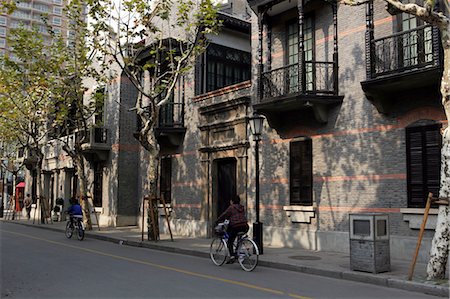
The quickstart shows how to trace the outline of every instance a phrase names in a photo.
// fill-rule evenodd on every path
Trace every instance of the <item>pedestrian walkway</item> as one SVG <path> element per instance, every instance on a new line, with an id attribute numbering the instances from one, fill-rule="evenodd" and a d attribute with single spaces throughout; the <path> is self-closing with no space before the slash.
<path id="1" fill-rule="evenodd" d="M 412 282 L 407 280 L 409 268 L 411 261 L 397 260 L 391 260 L 391 271 L 376 274 L 354 271 L 350 271 L 350 259 L 349 254 L 333 252 L 313 251 L 290 248 L 279 248 L 264 246 L 264 254 L 260 256 L 259 266 L 270 267 L 335 278 L 356 281 L 429 294 L 449 298 L 449 279 L 437 282 L 430 282 L 426 280 L 426 265 L 417 262 Z M 94 226 L 94 230 L 86 232 L 86 237 L 132 246 L 142 247 L 209 258 L 209 249 L 210 239 L 200 238 L 190 238 L 175 236 L 173 242 L 168 235 L 161 235 L 161 241 L 148 241 L 145 234 L 142 242 L 142 233 L 137 227 L 117 228 L 103 228 L 99 230 Z M 28 220 L 16 220 L 7 222 L 64 232 L 66 222 L 55 222 L 51 224 L 34 224 Z"/>

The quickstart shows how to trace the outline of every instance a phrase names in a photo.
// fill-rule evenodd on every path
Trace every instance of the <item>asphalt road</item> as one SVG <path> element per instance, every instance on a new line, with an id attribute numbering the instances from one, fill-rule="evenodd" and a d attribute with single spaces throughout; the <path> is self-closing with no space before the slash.
<path id="1" fill-rule="evenodd" d="M 87 238 L 80 242 L 76 238 L 66 239 L 63 233 L 0 222 L 1 286 L 1 298 L 303 298 L 409 298 L 439 298 L 418 293 L 354 282 L 262 267 L 257 267 L 252 273 L 245 272 L 236 264 L 217 267 L 208 259 L 116 244 Z"/>

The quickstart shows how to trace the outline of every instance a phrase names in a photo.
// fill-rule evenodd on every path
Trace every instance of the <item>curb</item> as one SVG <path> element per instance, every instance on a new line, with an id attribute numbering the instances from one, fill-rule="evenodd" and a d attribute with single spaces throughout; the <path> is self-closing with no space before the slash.
<path id="1" fill-rule="evenodd" d="M 258 265 L 264 267 L 279 269 L 315 275 L 364 283 L 415 292 L 448 298 L 449 294 L 449 287 L 444 286 L 404 280 L 386 277 L 382 277 L 369 273 L 346 271 L 336 271 L 305 266 L 299 266 L 277 262 L 259 260 Z M 95 239 L 134 247 L 138 247 L 175 253 L 205 258 L 209 258 L 209 253 L 201 251 L 186 249 L 136 241 L 132 241 L 127 239 L 102 235 L 86 232 L 86 236 Z M 63 232 L 65 229 L 41 226 L 33 224 L 4 221 L 5 222 L 54 231 Z"/>

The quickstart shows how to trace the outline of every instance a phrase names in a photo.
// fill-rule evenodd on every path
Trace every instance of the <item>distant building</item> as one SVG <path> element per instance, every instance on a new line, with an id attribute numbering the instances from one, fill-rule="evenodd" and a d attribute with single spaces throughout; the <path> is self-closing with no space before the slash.
<path id="1" fill-rule="evenodd" d="M 8 52 L 9 46 L 7 43 L 6 37 L 9 30 L 15 28 L 22 26 L 26 28 L 30 28 L 34 26 L 38 28 L 39 32 L 43 34 L 45 42 L 50 45 L 52 41 L 48 29 L 43 20 L 44 16 L 48 19 L 48 24 L 56 34 L 68 39 L 74 36 L 75 33 L 69 30 L 66 15 L 65 17 L 64 9 L 68 2 L 64 0 L 22 0 L 17 3 L 17 7 L 12 14 L 0 14 L 0 55 L 3 55 Z"/>

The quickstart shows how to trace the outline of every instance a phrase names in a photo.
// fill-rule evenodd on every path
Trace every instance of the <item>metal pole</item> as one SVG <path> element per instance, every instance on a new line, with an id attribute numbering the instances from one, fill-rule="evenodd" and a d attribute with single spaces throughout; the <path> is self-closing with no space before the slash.
<path id="1" fill-rule="evenodd" d="M 256 180 L 255 185 L 255 189 L 256 195 L 255 193 L 256 207 L 256 223 L 259 223 L 260 209 L 259 187 L 259 139 L 256 139 L 255 142 L 255 164 L 256 168 L 255 179 Z"/>
<path id="2" fill-rule="evenodd" d="M 260 138 L 259 136 L 255 138 L 255 168 L 256 166 L 255 173 L 255 194 L 256 216 L 256 221 L 253 225 L 253 238 L 259 249 L 259 254 L 263 254 L 263 225 L 260 221 L 260 214 L 259 181 L 259 144 Z"/>
<path id="3" fill-rule="evenodd" d="M 1 183 L 2 185 L 0 197 L 1 198 L 0 209 L 0 218 L 3 218 L 4 216 L 4 186 L 5 172 L 4 172 L 2 167 L 0 167 Z M 1 163 L 2 163 L 1 159 L 0 162 Z"/>

